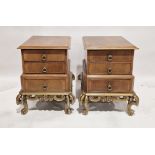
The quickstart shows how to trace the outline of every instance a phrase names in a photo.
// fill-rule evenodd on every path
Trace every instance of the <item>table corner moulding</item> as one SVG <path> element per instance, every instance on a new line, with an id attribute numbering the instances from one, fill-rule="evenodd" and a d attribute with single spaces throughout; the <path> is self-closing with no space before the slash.
<path id="1" fill-rule="evenodd" d="M 127 111 L 128 115 L 132 116 L 135 110 L 131 109 L 132 105 L 138 105 L 139 99 L 133 89 L 134 83 L 134 76 L 132 75 L 133 65 L 134 52 L 138 48 L 122 37 L 120 36 L 87 36 L 83 37 L 83 41 L 85 50 L 87 55 L 86 59 L 83 60 L 83 69 L 82 73 L 78 77 L 81 82 L 81 94 L 79 100 L 82 106 L 82 110 L 83 114 L 88 114 L 89 108 L 89 102 L 107 102 L 112 103 L 115 101 L 127 101 Z"/>
<path id="2" fill-rule="evenodd" d="M 70 106 L 74 101 L 74 97 L 72 93 L 72 80 L 74 79 L 74 75 L 70 71 L 70 61 L 68 58 L 68 50 L 70 49 L 70 45 L 71 39 L 67 36 L 33 36 L 17 48 L 21 50 L 22 58 L 22 64 L 23 72 L 21 76 L 21 89 L 19 93 L 16 98 L 16 104 L 21 104 L 24 106 L 21 110 L 21 114 L 26 114 L 28 111 L 28 107 L 27 100 L 31 100 L 50 101 L 64 101 L 65 107 L 64 109 L 66 114 L 70 114 L 72 111 Z"/>

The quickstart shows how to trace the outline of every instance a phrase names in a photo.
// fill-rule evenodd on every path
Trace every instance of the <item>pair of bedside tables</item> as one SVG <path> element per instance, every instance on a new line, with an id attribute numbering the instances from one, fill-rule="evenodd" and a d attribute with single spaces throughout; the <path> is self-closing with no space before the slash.
<path id="1" fill-rule="evenodd" d="M 87 56 L 83 61 L 83 69 L 82 74 L 78 75 L 78 79 L 81 80 L 81 94 L 79 98 L 79 101 L 82 106 L 82 111 L 84 115 L 88 114 L 89 108 L 89 102 L 113 102 L 121 100 L 122 101 L 127 101 L 127 113 L 132 116 L 134 112 L 131 108 L 132 105 L 138 105 L 139 101 L 138 97 L 133 90 L 134 76 L 132 75 L 133 63 L 134 51 L 138 48 L 132 44 L 122 37 L 116 36 L 90 36 L 83 38 L 84 46 Z M 70 48 L 70 37 L 62 36 L 33 36 L 28 40 L 18 47 L 18 49 L 21 49 L 22 57 L 22 61 L 23 73 L 21 76 L 21 90 L 17 96 L 16 99 L 17 104 L 22 104 L 23 108 L 20 112 L 25 115 L 28 111 L 27 99 L 33 100 L 37 99 L 41 101 L 52 101 L 54 100 L 59 102 L 64 101 L 65 106 L 64 110 L 66 114 L 70 114 L 72 111 L 70 105 L 74 103 L 75 98 L 72 93 L 72 82 L 75 78 L 73 73 L 70 70 L 70 61 L 68 57 L 68 51 Z"/>

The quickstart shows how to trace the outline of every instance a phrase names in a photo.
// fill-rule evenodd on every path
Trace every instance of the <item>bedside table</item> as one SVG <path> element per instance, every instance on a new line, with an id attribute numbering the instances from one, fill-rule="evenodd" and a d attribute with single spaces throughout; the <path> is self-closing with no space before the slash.
<path id="1" fill-rule="evenodd" d="M 139 101 L 138 97 L 133 90 L 134 81 L 134 77 L 132 74 L 133 65 L 134 51 L 138 48 L 132 44 L 122 37 L 116 36 L 89 36 L 83 38 L 84 46 L 87 55 L 86 60 L 83 61 L 83 71 L 81 75 L 78 76 L 81 81 L 81 90 L 82 92 L 80 98 L 80 102 L 83 108 L 83 114 L 87 114 L 89 109 L 89 102 L 109 102 L 109 103 L 122 100 L 127 101 L 128 105 L 127 106 L 127 113 L 133 116 L 134 112 L 131 108 L 132 105 L 138 105 Z"/>
<path id="2" fill-rule="evenodd" d="M 52 36 L 33 36 L 20 46 L 17 49 L 21 49 L 23 74 L 21 76 L 21 90 L 17 96 L 16 99 L 17 104 L 21 104 L 25 107 L 21 111 L 22 114 L 26 114 L 28 111 L 28 106 L 27 101 L 28 99 L 33 100 L 37 99 L 41 101 L 64 101 L 65 99 L 65 109 L 64 109 L 66 114 L 70 114 L 71 112 L 70 104 L 74 102 L 74 97 L 72 93 L 72 80 L 74 79 L 74 75 L 70 71 L 70 62 L 68 58 L 68 51 L 70 47 L 70 37 Z"/>

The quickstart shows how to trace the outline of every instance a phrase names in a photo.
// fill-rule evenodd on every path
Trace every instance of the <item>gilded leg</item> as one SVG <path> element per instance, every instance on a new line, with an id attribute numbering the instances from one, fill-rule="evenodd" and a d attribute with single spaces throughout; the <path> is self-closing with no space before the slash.
<path id="1" fill-rule="evenodd" d="M 88 100 L 88 96 L 85 95 L 84 101 L 83 104 L 83 112 L 82 110 L 83 115 L 87 115 L 89 110 Z"/>
<path id="2" fill-rule="evenodd" d="M 16 98 L 16 103 L 17 105 L 22 104 L 22 97 L 23 97 L 21 93 L 19 91 L 19 93 Z"/>
<path id="3" fill-rule="evenodd" d="M 65 114 L 71 114 L 72 110 L 71 112 L 70 104 L 70 100 L 69 95 L 66 95 L 65 110 L 64 108 L 65 112 Z"/>
<path id="4" fill-rule="evenodd" d="M 73 104 L 75 100 L 75 96 L 74 98 L 73 94 L 70 94 L 68 95 L 69 97 L 70 104 Z"/>
<path id="5" fill-rule="evenodd" d="M 134 114 L 134 110 L 131 108 L 133 105 L 138 106 L 139 102 L 139 99 L 137 95 L 135 94 L 134 96 L 130 96 L 128 99 L 127 112 L 129 116 L 135 115 Z"/>
<path id="6" fill-rule="evenodd" d="M 82 106 L 83 105 L 85 98 L 86 95 L 83 93 L 82 93 L 79 98 L 79 102 Z"/>
<path id="7" fill-rule="evenodd" d="M 24 106 L 21 110 L 21 114 L 23 115 L 27 114 L 28 110 L 27 97 L 26 95 L 23 95 L 23 101 L 22 99 L 23 105 Z"/>

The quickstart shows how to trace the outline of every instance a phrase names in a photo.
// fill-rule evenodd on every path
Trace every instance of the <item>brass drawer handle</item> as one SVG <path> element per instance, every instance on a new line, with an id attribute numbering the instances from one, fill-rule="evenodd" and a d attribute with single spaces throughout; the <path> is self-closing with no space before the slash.
<path id="1" fill-rule="evenodd" d="M 108 61 L 112 61 L 112 55 L 108 55 Z"/>
<path id="2" fill-rule="evenodd" d="M 45 54 L 43 55 L 42 56 L 42 60 L 43 62 L 46 61 L 46 57 L 47 58 Z"/>
<path id="3" fill-rule="evenodd" d="M 108 68 L 107 72 L 109 73 L 107 74 L 112 74 L 112 68 Z"/>
<path id="4" fill-rule="evenodd" d="M 112 91 L 112 87 L 110 83 L 108 83 L 108 87 L 107 85 L 108 91 Z"/>
<path id="5" fill-rule="evenodd" d="M 48 86 L 47 85 L 43 85 L 43 90 L 46 91 Z"/>
<path id="6" fill-rule="evenodd" d="M 42 70 L 43 73 L 47 73 L 47 68 L 45 66 Z"/>

